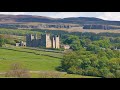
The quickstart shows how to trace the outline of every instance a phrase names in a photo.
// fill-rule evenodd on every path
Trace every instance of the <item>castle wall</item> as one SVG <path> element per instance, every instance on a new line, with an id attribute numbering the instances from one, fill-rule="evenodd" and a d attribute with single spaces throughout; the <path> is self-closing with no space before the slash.
<path id="1" fill-rule="evenodd" d="M 50 38 L 50 34 L 48 32 L 46 35 L 46 48 L 52 48 L 52 43 Z"/>
<path id="2" fill-rule="evenodd" d="M 52 48 L 55 48 L 55 37 L 53 37 L 52 40 Z"/>
<path id="3" fill-rule="evenodd" d="M 46 35 L 41 35 L 41 39 L 40 44 L 41 47 L 46 47 Z"/>
<path id="4" fill-rule="evenodd" d="M 58 36 L 54 36 L 51 38 L 49 33 L 44 34 L 46 35 L 41 35 L 41 39 L 39 39 L 38 40 L 37 35 L 34 35 L 30 34 L 32 35 L 27 35 L 26 38 L 26 46 L 31 47 L 37 47 L 41 46 L 39 47 L 52 48 L 60 48 L 59 40 L 59 36 L 57 35 Z"/>
<path id="5" fill-rule="evenodd" d="M 37 47 L 37 40 L 35 39 L 33 40 L 32 41 L 32 47 Z"/>
<path id="6" fill-rule="evenodd" d="M 55 38 L 55 48 L 60 48 L 60 43 L 59 45 L 60 41 L 59 43 L 59 37 L 58 34 Z"/>
<path id="7" fill-rule="evenodd" d="M 30 38 L 31 41 L 35 39 L 35 38 L 31 33 Z"/>
<path id="8" fill-rule="evenodd" d="M 31 35 L 26 35 L 26 46 L 29 46 L 27 47 L 31 46 Z"/>

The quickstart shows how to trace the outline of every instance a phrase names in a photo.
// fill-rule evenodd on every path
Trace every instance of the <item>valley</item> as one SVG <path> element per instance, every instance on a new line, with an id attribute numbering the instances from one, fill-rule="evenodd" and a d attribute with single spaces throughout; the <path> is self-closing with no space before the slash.
<path id="1" fill-rule="evenodd" d="M 91 17 L 78 17 L 58 18 L 54 18 L 42 16 L 28 15 L 0 15 L 0 78 L 120 78 L 120 21 L 112 21 Z"/>

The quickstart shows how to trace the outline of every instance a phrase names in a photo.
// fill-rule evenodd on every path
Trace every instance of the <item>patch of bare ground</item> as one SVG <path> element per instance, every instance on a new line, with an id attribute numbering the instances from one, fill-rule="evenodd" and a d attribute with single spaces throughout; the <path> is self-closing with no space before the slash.
<path id="1" fill-rule="evenodd" d="M 120 29 L 114 30 L 110 30 L 96 29 L 83 29 L 80 27 L 75 27 L 73 28 L 66 29 L 64 28 L 45 28 L 48 30 L 58 30 L 72 32 L 88 32 L 99 33 L 103 33 L 107 32 L 112 33 L 120 33 Z"/>

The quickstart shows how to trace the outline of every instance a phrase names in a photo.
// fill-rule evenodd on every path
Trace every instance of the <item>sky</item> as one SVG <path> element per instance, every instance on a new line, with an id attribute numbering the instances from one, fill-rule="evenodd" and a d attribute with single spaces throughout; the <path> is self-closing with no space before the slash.
<path id="1" fill-rule="evenodd" d="M 93 17 L 100 18 L 106 20 L 111 20 L 120 21 L 120 12 L 0 12 L 0 14 L 15 15 L 33 15 L 42 16 L 46 16 L 54 18 L 59 18 L 74 17 Z"/>

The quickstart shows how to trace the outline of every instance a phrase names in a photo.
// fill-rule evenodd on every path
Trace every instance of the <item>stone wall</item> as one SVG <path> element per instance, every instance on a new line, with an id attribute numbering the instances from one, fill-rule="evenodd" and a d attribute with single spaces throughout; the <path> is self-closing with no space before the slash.
<path id="1" fill-rule="evenodd" d="M 46 48 L 52 48 L 52 44 L 51 40 L 50 35 L 48 32 L 46 35 Z"/>
<path id="2" fill-rule="evenodd" d="M 53 37 L 52 40 L 52 47 L 55 48 L 55 37 Z"/>
<path id="3" fill-rule="evenodd" d="M 57 35 L 56 34 L 55 41 L 55 46 L 56 48 L 60 48 L 59 40 L 59 36 Z"/>

